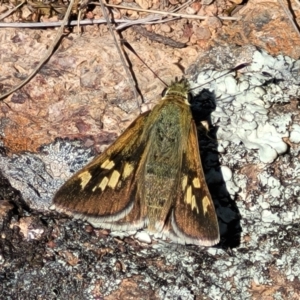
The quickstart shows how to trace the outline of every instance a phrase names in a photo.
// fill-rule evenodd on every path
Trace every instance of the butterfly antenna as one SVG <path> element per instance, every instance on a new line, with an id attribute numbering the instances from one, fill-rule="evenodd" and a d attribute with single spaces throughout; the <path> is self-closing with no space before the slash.
<path id="1" fill-rule="evenodd" d="M 141 62 L 152 72 L 154 76 L 160 80 L 167 88 L 169 86 L 154 72 L 151 68 L 137 53 L 129 43 L 125 40 L 121 40 L 121 43 L 129 49 L 132 53 L 136 55 Z"/>
<path id="2" fill-rule="evenodd" d="M 229 70 L 225 73 L 215 78 L 213 78 L 204 83 L 199 86 L 193 88 L 188 91 L 190 92 L 192 91 L 211 82 L 216 81 L 216 80 L 233 72 L 235 72 L 250 65 L 250 63 L 243 63 Z"/>

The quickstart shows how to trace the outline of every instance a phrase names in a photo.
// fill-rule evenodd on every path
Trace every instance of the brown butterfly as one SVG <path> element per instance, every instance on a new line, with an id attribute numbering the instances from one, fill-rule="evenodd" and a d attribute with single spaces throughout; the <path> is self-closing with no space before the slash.
<path id="1" fill-rule="evenodd" d="M 197 137 L 197 130 L 191 114 L 190 104 L 188 100 L 189 86 L 185 79 L 175 82 L 170 85 L 162 99 L 153 109 L 140 115 L 106 151 L 98 156 L 86 166 L 75 174 L 59 189 L 54 198 L 53 202 L 57 210 L 72 214 L 76 217 L 86 220 L 96 227 L 121 230 L 128 230 L 146 228 L 150 231 L 158 233 L 168 237 L 174 242 L 207 246 L 213 245 L 219 242 L 219 228 L 215 209 L 204 176 L 200 158 Z"/>

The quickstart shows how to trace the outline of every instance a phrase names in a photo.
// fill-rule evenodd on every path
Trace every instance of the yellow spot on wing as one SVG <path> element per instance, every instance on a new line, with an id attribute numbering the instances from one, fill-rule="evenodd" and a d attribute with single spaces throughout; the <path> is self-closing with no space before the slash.
<path id="1" fill-rule="evenodd" d="M 105 176 L 102 180 L 100 184 L 99 183 L 99 188 L 103 191 L 104 191 L 107 185 L 108 181 L 109 181 L 107 177 Z"/>
<path id="2" fill-rule="evenodd" d="M 133 170 L 134 170 L 134 166 L 132 164 L 128 163 L 126 163 L 124 167 L 123 174 L 122 173 L 122 178 L 125 179 L 130 176 Z"/>
<path id="3" fill-rule="evenodd" d="M 186 202 L 189 204 L 193 203 L 192 202 L 192 187 L 190 186 L 188 186 L 186 193 Z"/>
<path id="4" fill-rule="evenodd" d="M 194 187 L 196 188 L 200 188 L 201 186 L 201 185 L 200 181 L 198 177 L 195 177 L 192 182 Z"/>
<path id="5" fill-rule="evenodd" d="M 195 195 L 192 194 L 192 187 L 190 186 L 189 185 L 186 191 L 185 197 L 185 201 L 186 203 L 191 205 L 191 208 L 193 211 L 194 207 L 197 211 L 198 214 L 199 212 L 199 210 L 196 202 L 196 198 Z"/>
<path id="6" fill-rule="evenodd" d="M 88 183 L 92 177 L 92 176 L 89 171 L 86 171 L 77 176 L 81 179 L 81 181 L 80 186 L 81 184 L 81 188 L 83 191 L 85 187 Z"/>
<path id="7" fill-rule="evenodd" d="M 187 185 L 188 177 L 186 176 L 185 175 L 182 179 L 182 191 L 185 191 Z"/>
<path id="8" fill-rule="evenodd" d="M 120 175 L 120 173 L 118 171 L 114 170 L 109 180 L 108 185 L 109 187 L 114 188 L 116 187 L 119 181 Z"/>
<path id="9" fill-rule="evenodd" d="M 112 169 L 115 165 L 114 161 L 112 161 L 108 159 L 102 163 L 101 167 L 102 169 L 106 169 L 108 170 Z"/>
<path id="10" fill-rule="evenodd" d="M 198 207 L 196 203 L 196 199 L 194 194 L 192 197 L 192 201 L 191 205 L 192 207 L 192 211 L 194 208 L 198 211 L 196 212 L 199 213 L 199 211 Z"/>
<path id="11" fill-rule="evenodd" d="M 204 196 L 202 200 L 203 210 L 203 211 L 205 215 L 208 211 L 208 209 L 211 205 L 211 202 L 209 198 L 206 196 Z"/>

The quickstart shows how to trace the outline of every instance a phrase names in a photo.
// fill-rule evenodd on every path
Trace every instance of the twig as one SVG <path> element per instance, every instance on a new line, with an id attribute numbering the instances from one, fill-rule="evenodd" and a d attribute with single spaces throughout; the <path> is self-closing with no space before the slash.
<path id="1" fill-rule="evenodd" d="M 178 18 L 172 17 L 168 19 L 162 16 L 154 15 L 150 15 L 145 18 L 135 20 L 125 19 L 115 19 L 114 22 L 117 23 L 124 23 L 115 29 L 119 29 L 133 25 L 142 24 L 150 24 L 163 23 L 177 19 Z M 37 22 L 15 23 L 0 23 L 0 28 L 30 28 L 53 27 L 60 27 L 63 21 L 58 21 L 56 22 Z M 81 25 L 93 25 L 106 23 L 106 19 L 86 19 L 84 20 L 80 20 L 79 23 Z M 75 20 L 67 24 L 70 26 L 75 26 L 78 24 Z"/>
<path id="2" fill-rule="evenodd" d="M 153 32 L 147 31 L 144 27 L 135 25 L 134 24 L 131 28 L 136 32 L 144 36 L 149 39 L 157 42 L 162 43 L 171 47 L 176 48 L 182 48 L 186 47 L 186 44 L 184 43 L 179 42 L 167 37 Z"/>
<path id="3" fill-rule="evenodd" d="M 64 27 L 66 25 L 69 18 L 70 13 L 72 9 L 73 3 L 74 5 L 74 0 L 70 0 L 70 2 L 66 13 L 63 20 L 60 28 L 52 44 L 47 51 L 44 57 L 39 63 L 37 66 L 31 73 L 28 77 L 15 87 L 9 91 L 1 95 L 0 96 L 0 100 L 2 100 L 7 97 L 11 94 L 16 91 L 22 87 L 32 79 L 44 63 L 49 59 L 55 48 L 57 44 L 63 35 Z"/>
<path id="4" fill-rule="evenodd" d="M 170 12 L 153 10 L 147 10 L 139 8 L 130 7 L 118 5 L 105 4 L 105 6 L 110 7 L 122 9 L 138 11 L 143 12 L 153 13 L 156 14 L 160 14 L 168 16 L 173 16 L 182 18 L 193 19 L 197 19 L 204 20 L 208 18 L 207 16 L 200 16 L 196 15 L 184 14 Z M 219 16 L 217 17 L 223 20 L 238 20 L 242 17 L 231 17 Z M 96 5 L 96 3 L 95 2 L 91 2 L 91 3 Z"/>
<path id="5" fill-rule="evenodd" d="M 134 25 L 143 24 L 141 25 L 148 24 L 152 24 L 165 23 L 171 21 L 173 21 L 180 18 L 173 17 L 167 18 L 163 16 L 155 15 L 151 15 L 143 19 L 131 20 L 126 20 L 129 22 L 124 22 L 124 23 L 117 26 L 116 27 L 115 29 L 118 30 L 125 29 L 123 28 L 129 27 Z M 116 19 L 115 22 L 118 22 Z"/>
<path id="6" fill-rule="evenodd" d="M 195 2 L 195 0 L 189 0 L 185 3 L 184 3 L 181 5 L 172 10 L 172 12 L 175 12 L 180 10 L 186 7 Z"/>
<path id="7" fill-rule="evenodd" d="M 5 18 L 15 11 L 23 5 L 26 1 L 26 0 L 20 3 L 20 4 L 4 13 L 1 15 L 0 16 L 0 20 L 4 19 Z"/>
<path id="8" fill-rule="evenodd" d="M 10 23 L 6 22 L 0 23 L 0 28 L 31 28 L 52 27 L 59 27 L 62 25 L 62 21 L 58 21 L 56 22 L 32 22 L 20 23 L 14 22 Z M 155 20 L 161 20 L 162 16 L 153 16 L 154 15 L 141 19 L 136 20 L 122 19 L 118 19 L 114 20 L 114 22 L 118 23 L 122 23 L 129 24 L 126 26 L 129 26 L 135 24 L 145 24 L 149 22 L 152 23 L 157 21 Z M 105 19 L 86 19 L 84 20 L 80 20 L 79 23 L 81 25 L 91 25 L 107 23 Z M 71 26 L 75 26 L 78 24 L 77 21 L 73 20 L 67 25 Z M 173 18 L 171 19 L 165 19 L 164 23 L 165 22 L 170 21 L 175 19 Z"/>
<path id="9" fill-rule="evenodd" d="M 144 24 L 153 24 L 164 23 L 178 19 L 174 17 L 162 19 L 165 17 L 153 15 L 151 15 L 145 18 L 136 20 L 122 19 L 117 19 L 113 21 L 116 23 L 122 23 L 116 27 L 116 31 L 133 25 Z M 36 23 L 38 22 L 30 23 L 0 23 L 0 28 L 31 28 L 56 27 L 60 27 L 63 22 L 59 21 L 57 22 L 48 22 Z M 96 19 L 92 20 L 87 19 L 79 21 L 80 26 L 87 25 L 93 25 L 106 23 L 106 19 Z M 71 21 L 68 26 L 74 26 L 78 25 L 77 21 Z"/>
<path id="10" fill-rule="evenodd" d="M 282 0 L 279 0 L 279 2 L 284 11 L 288 18 L 291 24 L 297 33 L 300 38 L 300 36 L 299 29 L 294 20 L 290 12 L 283 2 Z"/>
<path id="11" fill-rule="evenodd" d="M 114 40 L 117 50 L 123 66 L 127 75 L 127 78 L 134 94 L 136 99 L 138 99 L 138 96 L 134 81 L 132 75 L 129 70 L 123 53 L 120 48 L 119 44 L 117 40 L 114 32 L 111 25 L 110 20 L 107 14 L 106 9 L 102 0 L 99 0 L 99 2 L 101 6 L 102 12 L 106 20 L 110 33 L 112 36 Z"/>

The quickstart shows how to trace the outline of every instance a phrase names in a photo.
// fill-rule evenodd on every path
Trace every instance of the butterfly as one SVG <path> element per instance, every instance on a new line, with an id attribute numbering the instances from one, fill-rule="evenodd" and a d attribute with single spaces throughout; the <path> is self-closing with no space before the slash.
<path id="1" fill-rule="evenodd" d="M 219 243 L 219 228 L 215 208 L 204 177 L 199 151 L 196 126 L 192 116 L 189 98 L 189 83 L 184 79 L 174 81 L 168 88 L 160 102 L 152 109 L 140 115 L 105 152 L 95 157 L 92 161 L 66 181 L 54 196 L 53 203 L 56 210 L 70 214 L 87 221 L 96 227 L 118 230 L 136 230 L 144 228 L 151 232 L 157 233 L 167 237 L 173 242 L 185 244 L 193 244 L 201 246 L 210 246 Z"/>

